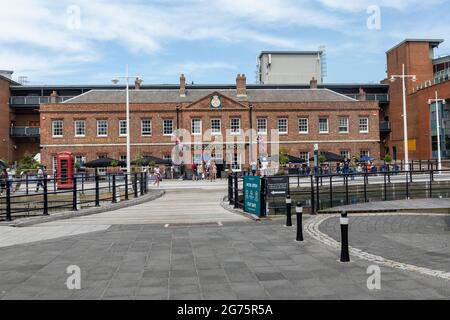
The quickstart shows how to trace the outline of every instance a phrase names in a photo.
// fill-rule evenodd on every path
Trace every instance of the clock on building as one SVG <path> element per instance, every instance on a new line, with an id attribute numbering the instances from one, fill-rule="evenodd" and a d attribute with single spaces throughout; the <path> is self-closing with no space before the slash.
<path id="1" fill-rule="evenodd" d="M 211 97 L 211 104 L 210 102 L 211 108 L 220 108 L 221 106 L 221 100 L 220 96 L 216 95 L 215 95 Z"/>

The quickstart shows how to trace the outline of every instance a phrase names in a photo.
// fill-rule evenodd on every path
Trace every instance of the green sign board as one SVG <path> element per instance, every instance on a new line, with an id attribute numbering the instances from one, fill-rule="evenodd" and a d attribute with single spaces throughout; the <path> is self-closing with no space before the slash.
<path id="1" fill-rule="evenodd" d="M 248 213 L 254 214 L 260 217 L 260 201 L 261 185 L 261 181 L 259 176 L 244 176 L 244 211 Z"/>

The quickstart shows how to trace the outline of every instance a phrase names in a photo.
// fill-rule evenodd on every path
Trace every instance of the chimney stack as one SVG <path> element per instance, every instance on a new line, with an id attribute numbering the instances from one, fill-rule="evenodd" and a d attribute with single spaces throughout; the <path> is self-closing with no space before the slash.
<path id="1" fill-rule="evenodd" d="M 238 74 L 236 80 L 236 84 L 237 96 L 240 97 L 245 97 L 247 96 L 246 89 L 246 78 L 245 74 Z"/>
<path id="2" fill-rule="evenodd" d="M 181 74 L 180 79 L 180 90 L 179 88 L 180 97 L 186 97 L 186 79 L 184 75 L 185 74 Z"/>
<path id="3" fill-rule="evenodd" d="M 58 91 L 53 90 L 50 96 L 50 102 L 51 104 L 55 104 L 59 103 L 59 96 L 57 92 Z"/>
<path id="4" fill-rule="evenodd" d="M 142 80 L 140 78 L 136 78 L 135 81 L 135 90 L 139 90 L 141 87 Z"/>
<path id="5" fill-rule="evenodd" d="M 366 101 L 366 95 L 365 91 L 361 88 L 359 88 L 359 93 L 357 95 L 357 100 L 364 101 Z"/>
<path id="6" fill-rule="evenodd" d="M 310 81 L 310 89 L 317 89 L 317 80 L 313 77 Z"/>

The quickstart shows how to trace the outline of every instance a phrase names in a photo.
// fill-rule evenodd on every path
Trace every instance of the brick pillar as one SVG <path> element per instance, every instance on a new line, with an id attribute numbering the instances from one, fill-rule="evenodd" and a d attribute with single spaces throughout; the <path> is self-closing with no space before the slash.
<path id="1" fill-rule="evenodd" d="M 357 96 L 357 100 L 364 101 L 366 101 L 366 95 L 365 91 L 361 88 L 359 88 L 359 92 Z"/>
<path id="2" fill-rule="evenodd" d="M 180 90 L 179 88 L 180 97 L 186 97 L 186 79 L 184 75 L 185 74 L 181 74 L 180 79 Z"/>
<path id="3" fill-rule="evenodd" d="M 50 102 L 51 104 L 55 104 L 59 103 L 59 96 L 57 92 L 58 91 L 53 90 L 50 96 Z"/>
<path id="4" fill-rule="evenodd" d="M 240 97 L 245 97 L 247 96 L 246 91 L 246 78 L 245 74 L 238 74 L 236 80 L 236 84 L 237 96 Z"/>
<path id="5" fill-rule="evenodd" d="M 313 77 L 310 81 L 310 88 L 313 89 L 317 89 L 317 80 Z"/>

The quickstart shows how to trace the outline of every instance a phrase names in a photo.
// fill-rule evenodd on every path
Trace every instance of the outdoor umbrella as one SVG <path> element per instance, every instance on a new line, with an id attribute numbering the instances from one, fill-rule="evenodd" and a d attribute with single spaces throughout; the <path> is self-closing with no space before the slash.
<path id="1" fill-rule="evenodd" d="M 329 152 L 324 152 L 320 154 L 323 155 L 325 157 L 325 161 L 328 162 L 341 162 L 345 161 L 345 158 L 339 155 Z M 312 157 L 311 159 L 310 157 L 310 161 L 314 161 L 314 157 Z"/>
<path id="2" fill-rule="evenodd" d="M 99 168 L 110 167 L 113 161 L 117 162 L 118 166 L 124 166 L 127 164 L 123 161 L 121 161 L 115 160 L 107 157 L 105 158 L 101 158 L 91 161 L 85 163 L 85 166 L 89 168 Z"/>
<path id="3" fill-rule="evenodd" d="M 361 162 L 372 161 L 375 159 L 375 158 L 367 156 L 362 156 L 360 159 Z"/>
<path id="4" fill-rule="evenodd" d="M 152 163 L 160 165 L 169 165 L 172 163 L 168 160 L 166 160 L 153 156 L 144 156 L 142 165 L 147 166 L 151 164 L 149 163 Z M 133 165 L 136 165 L 140 162 L 137 160 L 135 160 L 131 162 Z"/>
<path id="5" fill-rule="evenodd" d="M 7 168 L 7 166 L 6 162 L 5 162 L 2 160 L 0 160 L 0 169 L 2 170 L 6 168 Z"/>
<path id="6" fill-rule="evenodd" d="M 288 154 L 287 156 L 289 160 L 288 163 L 291 164 L 298 164 L 306 162 L 306 160 L 304 159 L 299 158 Z"/>

